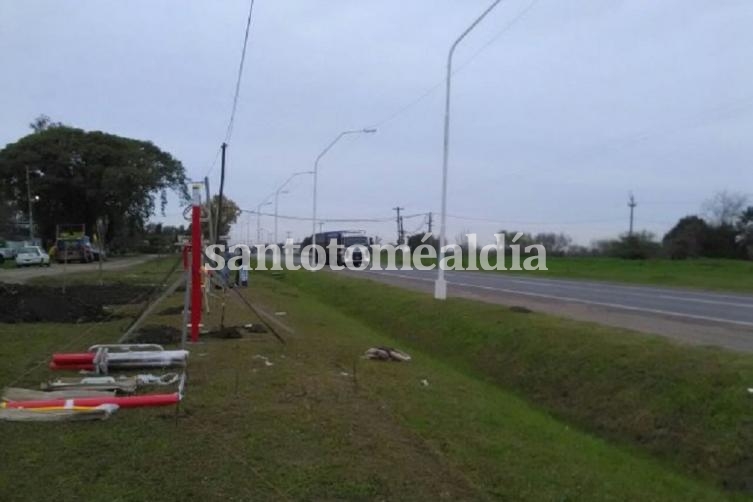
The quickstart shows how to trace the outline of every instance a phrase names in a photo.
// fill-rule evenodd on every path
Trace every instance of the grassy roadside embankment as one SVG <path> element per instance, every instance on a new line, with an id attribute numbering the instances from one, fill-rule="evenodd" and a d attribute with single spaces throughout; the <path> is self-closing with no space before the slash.
<path id="1" fill-rule="evenodd" d="M 643 285 L 745 293 L 753 293 L 753 261 L 718 259 L 700 259 L 680 260 L 658 259 L 634 260 L 600 257 L 546 257 L 547 271 L 511 271 L 512 259 L 508 252 L 505 262 L 506 271 L 485 271 L 489 273 L 519 274 L 537 278 L 555 278 L 600 281 Z M 424 259 L 424 265 L 436 264 L 436 260 Z M 468 256 L 462 258 L 463 268 L 467 268 Z M 492 256 L 489 260 L 492 266 L 496 266 L 496 257 Z M 388 265 L 384 255 L 381 261 L 382 267 Z M 398 254 L 396 264 L 402 264 L 402 257 Z M 525 258 L 521 258 L 521 267 Z M 477 268 L 480 261 L 476 260 Z"/>
<path id="2" fill-rule="evenodd" d="M 532 313 L 517 313 L 503 307 L 460 299 L 437 303 L 428 295 L 403 290 L 362 279 L 353 279 L 333 274 L 285 273 L 284 281 L 369 325 L 376 326 L 400 346 L 421 351 L 467 373 L 515 393 L 576 426 L 610 440 L 648 452 L 689 472 L 727 487 L 750 489 L 753 478 L 753 458 L 748 454 L 753 446 L 753 401 L 746 391 L 753 381 L 753 357 L 721 350 L 675 345 L 658 337 Z"/>
<path id="3" fill-rule="evenodd" d="M 723 500 L 731 497 L 708 483 L 692 479 L 668 463 L 651 457 L 629 442 L 609 441 L 573 427 L 575 420 L 553 417 L 534 391 L 531 396 L 472 365 L 486 343 L 479 335 L 491 326 L 514 324 L 514 338 L 540 339 L 542 323 L 559 321 L 545 316 L 516 314 L 501 308 L 454 300 L 433 306 L 421 295 L 325 274 L 287 273 L 276 278 L 262 273 L 252 275 L 253 288 L 243 292 L 271 311 L 285 311 L 284 320 L 296 329 L 283 347 L 268 334 L 251 335 L 239 340 L 206 339 L 192 348 L 187 396 L 177 415 L 172 409 L 121 410 L 107 423 L 0 424 L 0 487 L 28 499 L 88 497 L 93 500 L 184 500 L 188 499 L 227 500 L 434 500 L 438 499 L 593 500 Z M 45 365 L 33 368 L 56 350 L 76 350 L 116 339 L 128 321 L 123 319 L 94 324 L 0 324 L 0 352 L 6 364 L 0 369 L 0 384 L 5 385 L 22 375 L 21 383 L 32 388 L 48 375 Z M 170 264 L 162 260 L 107 274 L 108 280 L 151 284 L 164 275 Z M 358 358 L 367 347 L 389 344 L 410 350 L 413 361 L 403 364 L 366 361 Z M 232 300 L 225 315 L 228 326 L 257 321 Z M 158 313 L 147 324 L 178 327 L 181 316 Z M 205 322 L 209 328 L 218 326 L 219 310 L 216 298 Z M 446 326 L 424 325 L 426 317 L 443 312 Z M 593 365 L 591 352 L 582 348 L 581 365 Z M 175 294 L 164 308 L 181 305 L 182 295 Z M 598 395 L 578 401 L 578 406 L 596 403 Z M 541 384 L 551 377 L 552 368 L 543 368 Z M 490 312 L 479 319 L 472 305 Z M 560 390 L 577 388 L 574 378 Z M 570 353 L 550 366 L 573 357 Z M 744 365 L 739 378 L 748 374 Z"/>
<path id="4" fill-rule="evenodd" d="M 574 258 L 552 257 L 547 259 L 548 272 L 521 272 L 539 277 L 551 277 L 627 283 L 724 291 L 729 291 L 753 293 L 753 261 L 713 259 L 681 260 L 655 259 L 641 260 L 627 260 L 615 258 Z"/>

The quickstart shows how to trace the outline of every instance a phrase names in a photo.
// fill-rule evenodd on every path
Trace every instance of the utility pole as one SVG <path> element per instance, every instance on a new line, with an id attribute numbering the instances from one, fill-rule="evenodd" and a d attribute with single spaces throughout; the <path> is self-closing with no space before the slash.
<path id="1" fill-rule="evenodd" d="M 219 193 L 218 201 L 217 218 L 215 237 L 215 245 L 219 242 L 222 219 L 223 196 L 225 176 L 225 166 L 226 150 L 227 144 L 223 142 L 221 146 L 221 175 Z M 211 205 L 211 201 L 209 201 L 210 207 Z"/>
<path id="2" fill-rule="evenodd" d="M 27 188 L 28 210 L 29 232 L 30 244 L 34 244 L 33 243 L 34 236 L 33 229 L 32 202 L 30 184 L 30 180 L 29 169 L 26 165 L 26 180 Z"/>
<path id="3" fill-rule="evenodd" d="M 401 210 L 405 209 L 399 206 L 392 209 L 396 211 L 397 234 L 398 234 L 397 244 L 399 245 L 403 242 L 402 219 L 400 213 Z"/>
<path id="4" fill-rule="evenodd" d="M 324 222 L 318 222 L 319 228 L 319 233 L 322 233 L 323 229 Z"/>
<path id="5" fill-rule="evenodd" d="M 433 222 L 432 221 L 433 214 L 434 213 L 430 212 L 428 214 L 428 233 L 431 234 L 432 232 L 432 226 Z"/>
<path id="6" fill-rule="evenodd" d="M 628 207 L 630 208 L 630 215 L 629 232 L 629 236 L 632 237 L 634 229 L 634 211 L 637 204 L 635 200 L 634 195 L 631 193 L 629 197 Z"/>

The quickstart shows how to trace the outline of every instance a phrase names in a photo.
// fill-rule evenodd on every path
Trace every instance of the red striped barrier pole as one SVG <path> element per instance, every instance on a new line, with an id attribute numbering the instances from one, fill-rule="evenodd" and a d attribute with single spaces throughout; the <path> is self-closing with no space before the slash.
<path id="1" fill-rule="evenodd" d="M 198 342 L 202 308 L 201 279 L 201 261 L 202 248 L 201 217 L 201 206 L 200 185 L 193 185 L 192 225 L 191 250 L 192 254 L 191 269 L 191 342 Z"/>
<path id="2" fill-rule="evenodd" d="M 178 392 L 169 394 L 157 394 L 136 396 L 114 397 L 95 397 L 83 398 L 61 399 L 18 401 L 11 401 L 2 403 L 0 407 L 19 409 L 26 409 L 56 407 L 95 407 L 104 404 L 115 404 L 122 408 L 150 407 L 155 406 L 168 406 L 177 404 L 181 398 Z"/>
<path id="3" fill-rule="evenodd" d="M 93 364 L 96 353 L 90 352 L 86 352 L 84 353 L 54 353 L 52 357 L 52 362 L 57 365 L 60 366 L 72 364 Z"/>
<path id="4" fill-rule="evenodd" d="M 58 364 L 54 362 L 50 362 L 49 367 L 51 370 L 62 371 L 78 371 L 82 370 L 87 371 L 95 371 L 95 366 L 93 363 L 83 364 Z"/>

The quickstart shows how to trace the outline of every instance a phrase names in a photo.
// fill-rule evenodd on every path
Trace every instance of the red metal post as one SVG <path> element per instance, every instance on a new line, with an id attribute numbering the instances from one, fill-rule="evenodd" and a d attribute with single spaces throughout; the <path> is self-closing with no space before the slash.
<path id="1" fill-rule="evenodd" d="M 199 326 L 201 321 L 202 305 L 201 277 L 202 255 L 201 209 L 200 185 L 194 185 L 193 190 L 192 225 L 191 252 L 191 342 L 198 342 L 199 336 Z"/>

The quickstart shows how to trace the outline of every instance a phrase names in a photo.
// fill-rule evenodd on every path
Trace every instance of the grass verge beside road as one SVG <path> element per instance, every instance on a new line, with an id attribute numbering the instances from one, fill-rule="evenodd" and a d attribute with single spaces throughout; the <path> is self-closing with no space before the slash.
<path id="1" fill-rule="evenodd" d="M 687 288 L 705 290 L 753 293 L 753 261 L 721 259 L 696 259 L 680 260 L 658 259 L 635 260 L 601 257 L 546 257 L 547 271 L 509 271 L 512 261 L 508 252 L 506 259 L 506 271 L 486 271 L 492 273 L 517 274 L 538 278 L 554 278 L 587 280 L 667 287 Z M 462 261 L 464 270 L 468 265 L 468 257 L 464 256 Z M 424 265 L 436 264 L 436 260 L 425 259 Z M 398 253 L 396 261 L 398 268 L 403 260 Z M 496 257 L 491 256 L 490 265 L 496 266 Z M 380 262 L 383 268 L 387 265 L 387 260 L 383 257 Z M 475 265 L 480 268 L 478 259 Z M 525 258 L 521 258 L 521 267 Z"/>
<path id="2" fill-rule="evenodd" d="M 287 312 L 283 319 L 296 329 L 283 347 L 268 334 L 254 334 L 238 340 L 205 339 L 191 349 L 187 395 L 177 415 L 173 409 L 121 410 L 107 422 L 51 424 L 0 423 L 0 484 L 7 493 L 31 499 L 55 499 L 128 500 L 438 500 L 724 500 L 730 496 L 706 483 L 691 479 L 634 448 L 615 445 L 547 414 L 499 385 L 436 351 L 406 340 L 406 332 L 395 330 L 392 317 L 383 310 L 381 321 L 371 321 L 301 281 L 321 280 L 321 287 L 343 286 L 323 274 L 286 274 L 280 281 L 265 273 L 253 275 L 253 289 L 242 291 L 269 310 Z M 94 324 L 0 324 L 0 352 L 5 363 L 0 369 L 0 384 L 16 383 L 32 388 L 49 375 L 44 363 L 53 350 L 80 350 L 93 343 L 113 342 L 127 325 L 127 318 Z M 359 359 L 365 348 L 380 345 L 410 346 L 411 363 L 383 363 Z M 111 279 L 150 283 L 169 268 L 153 264 L 111 274 Z M 228 326 L 258 321 L 232 300 L 224 317 Z M 147 323 L 162 326 L 179 326 L 181 316 L 156 314 Z M 214 298 L 212 313 L 203 320 L 210 329 L 218 325 L 220 310 Z M 394 315 L 410 330 L 413 314 L 399 308 Z M 467 319 L 461 316 L 450 322 L 461 335 L 467 332 Z M 383 302 L 391 290 L 378 285 L 371 300 Z M 176 293 L 163 307 L 180 306 L 182 296 Z M 364 289 L 353 280 L 351 294 Z"/>
<path id="3" fill-rule="evenodd" d="M 550 277 L 644 284 L 649 285 L 753 293 L 753 262 L 740 260 L 707 259 L 685 260 L 652 259 L 644 260 L 629 260 L 614 258 L 570 258 L 552 257 L 547 259 L 548 272 L 521 272 L 538 277 Z"/>
<path id="4" fill-rule="evenodd" d="M 363 279 L 354 279 L 334 273 L 285 273 L 284 281 L 370 326 L 375 326 L 405 349 L 421 351 L 472 376 L 511 391 L 573 425 L 623 445 L 652 453 L 692 474 L 734 489 L 752 489 L 753 471 L 753 400 L 746 389 L 753 385 L 753 356 L 714 349 L 675 345 L 660 338 L 602 326 L 532 313 L 519 313 L 503 307 L 460 299 L 436 302 L 428 295 L 407 291 Z"/>

